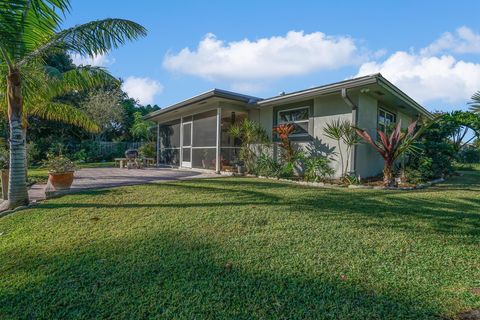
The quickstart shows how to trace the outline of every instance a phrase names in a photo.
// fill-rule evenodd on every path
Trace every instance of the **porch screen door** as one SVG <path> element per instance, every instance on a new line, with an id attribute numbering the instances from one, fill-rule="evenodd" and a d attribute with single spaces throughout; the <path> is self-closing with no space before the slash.
<path id="1" fill-rule="evenodd" d="M 191 162 L 192 152 L 191 148 L 192 146 L 192 122 L 184 122 L 182 125 L 182 167 L 184 167 L 191 168 L 192 164 Z"/>

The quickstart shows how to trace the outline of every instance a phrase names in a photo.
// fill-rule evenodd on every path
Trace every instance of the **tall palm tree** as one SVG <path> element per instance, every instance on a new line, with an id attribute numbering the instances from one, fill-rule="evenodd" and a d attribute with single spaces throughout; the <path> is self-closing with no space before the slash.
<path id="1" fill-rule="evenodd" d="M 82 68 L 61 74 L 45 66 L 44 58 L 50 53 L 60 50 L 91 56 L 103 54 L 129 41 L 145 35 L 146 31 L 142 26 L 131 21 L 120 19 L 107 19 L 94 21 L 62 30 L 60 26 L 66 13 L 70 10 L 70 0 L 0 0 L 0 78 L 0 91 L 8 114 L 10 134 L 10 173 L 8 201 L 1 204 L 2 209 L 12 209 L 28 203 L 28 196 L 26 182 L 26 133 L 25 112 L 53 119 L 66 120 L 71 123 L 82 123 L 88 125 L 88 120 L 79 113 L 75 113 L 67 105 L 57 102 L 52 102 L 51 98 L 68 91 L 89 87 L 96 82 L 105 80 L 105 73 L 97 68 Z"/>
<path id="2" fill-rule="evenodd" d="M 471 105 L 471 110 L 476 113 L 479 113 L 480 115 L 480 91 L 478 91 L 472 96 L 472 100 L 469 104 Z"/>

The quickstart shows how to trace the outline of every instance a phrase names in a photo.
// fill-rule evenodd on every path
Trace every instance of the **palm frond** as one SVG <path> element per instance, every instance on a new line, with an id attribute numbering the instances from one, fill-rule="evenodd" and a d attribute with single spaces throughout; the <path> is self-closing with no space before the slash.
<path id="1" fill-rule="evenodd" d="M 469 103 L 471 106 L 471 108 L 470 108 L 472 112 L 479 113 L 480 115 L 480 91 L 478 91 L 470 98 L 473 100 Z"/>
<path id="2" fill-rule="evenodd" d="M 2 0 L 0 3 L 0 47 L 5 59 L 13 62 L 18 61 L 53 35 L 62 21 L 62 16 L 69 10 L 70 6 L 69 0 Z"/>
<path id="3" fill-rule="evenodd" d="M 90 132 L 95 133 L 99 132 L 100 130 L 99 126 L 93 121 L 82 111 L 70 105 L 58 102 L 45 102 L 47 103 L 31 105 L 27 108 L 27 113 L 32 116 L 36 116 L 45 120 L 60 121 L 64 123 L 74 125 L 82 128 Z"/>
<path id="4" fill-rule="evenodd" d="M 137 39 L 146 35 L 146 29 L 141 25 L 129 20 L 108 18 L 110 19 L 106 19 L 93 21 L 67 29 L 58 32 L 22 60 L 18 65 L 24 65 L 35 59 L 43 56 L 52 50 L 59 49 L 63 49 L 86 56 L 94 56 L 99 54 L 103 54 L 124 44 L 128 41 Z"/>

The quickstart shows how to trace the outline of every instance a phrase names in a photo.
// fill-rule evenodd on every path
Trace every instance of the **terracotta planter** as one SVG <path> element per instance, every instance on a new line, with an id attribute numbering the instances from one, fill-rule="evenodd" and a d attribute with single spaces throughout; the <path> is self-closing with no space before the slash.
<path id="1" fill-rule="evenodd" d="M 74 172 L 72 171 L 73 172 L 57 173 L 49 173 L 49 181 L 50 183 L 56 191 L 63 190 L 69 190 L 73 182 L 74 178 Z"/>
<path id="2" fill-rule="evenodd" d="M 2 186 L 1 184 L 2 190 L 2 199 L 4 200 L 8 200 L 8 193 L 9 175 L 9 170 L 7 169 L 2 169 L 1 172 L 1 180 Z"/>

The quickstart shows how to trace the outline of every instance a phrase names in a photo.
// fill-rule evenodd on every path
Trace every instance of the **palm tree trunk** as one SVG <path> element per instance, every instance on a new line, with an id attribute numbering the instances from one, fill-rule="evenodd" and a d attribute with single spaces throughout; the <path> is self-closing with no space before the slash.
<path id="1" fill-rule="evenodd" d="M 384 186 L 389 187 L 393 187 L 395 184 L 393 172 L 393 161 L 385 160 L 384 164 L 383 175 L 383 180 Z"/>
<path id="2" fill-rule="evenodd" d="M 8 112 L 10 129 L 10 163 L 8 201 L 8 209 L 13 209 L 19 206 L 25 205 L 29 203 L 26 179 L 26 130 L 22 124 L 23 102 L 21 91 L 21 77 L 18 69 L 11 69 L 7 77 Z"/>

